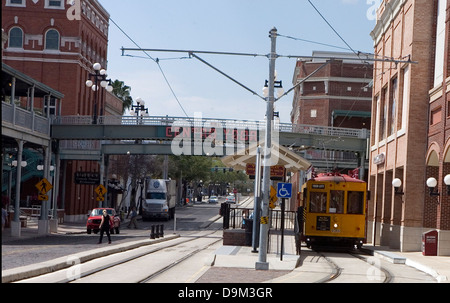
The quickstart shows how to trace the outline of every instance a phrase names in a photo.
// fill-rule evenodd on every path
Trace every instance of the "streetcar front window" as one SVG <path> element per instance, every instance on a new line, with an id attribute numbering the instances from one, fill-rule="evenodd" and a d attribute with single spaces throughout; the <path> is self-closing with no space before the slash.
<path id="1" fill-rule="evenodd" d="M 310 192 L 310 199 L 309 212 L 314 213 L 326 213 L 327 196 L 327 192 Z"/>
<path id="2" fill-rule="evenodd" d="M 363 214 L 364 212 L 364 192 L 350 191 L 348 193 L 347 214 Z"/>
<path id="3" fill-rule="evenodd" d="M 334 190 L 330 191 L 330 202 L 329 213 L 335 213 L 342 214 L 344 211 L 344 204 L 345 192 L 343 191 L 332 191 Z"/>

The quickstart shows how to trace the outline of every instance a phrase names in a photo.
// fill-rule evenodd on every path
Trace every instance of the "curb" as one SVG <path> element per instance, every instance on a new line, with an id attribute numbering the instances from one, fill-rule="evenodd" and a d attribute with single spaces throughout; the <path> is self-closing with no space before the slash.
<path id="1" fill-rule="evenodd" d="M 110 247 L 104 248 L 100 248 L 90 251 L 71 255 L 40 263 L 2 271 L 2 283 L 9 283 L 21 280 L 27 279 L 61 270 L 73 266 L 73 265 L 83 263 L 98 258 L 134 249 L 143 246 L 155 244 L 175 239 L 181 236 L 177 234 L 175 235 L 170 235 L 164 238 L 142 240 L 128 243 L 120 244 Z"/>
<path id="2" fill-rule="evenodd" d="M 447 277 L 443 275 L 438 274 L 436 270 L 430 267 L 396 254 L 391 252 L 385 251 L 378 251 L 366 248 L 360 249 L 374 256 L 376 256 L 395 264 L 404 264 L 410 267 L 412 267 L 431 276 L 435 279 L 440 283 L 447 281 Z"/>

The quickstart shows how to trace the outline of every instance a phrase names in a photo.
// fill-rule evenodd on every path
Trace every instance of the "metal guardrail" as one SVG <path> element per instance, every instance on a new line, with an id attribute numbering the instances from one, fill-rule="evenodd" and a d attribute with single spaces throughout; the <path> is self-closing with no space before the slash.
<path id="1" fill-rule="evenodd" d="M 253 208 L 241 208 L 238 207 L 234 208 L 230 208 L 229 223 L 227 226 L 231 229 L 241 229 L 245 228 L 245 219 L 250 217 L 253 213 Z M 269 223 L 272 230 L 281 230 L 281 210 L 271 210 L 269 216 Z M 297 214 L 297 212 L 293 211 L 285 211 L 285 219 L 284 226 L 286 230 L 294 230 L 295 226 L 295 222 Z"/>
<path id="2" fill-rule="evenodd" d="M 201 127 L 208 128 L 222 127 L 224 129 L 236 129 L 265 130 L 265 121 L 239 120 L 224 119 L 183 117 L 161 116 L 147 116 L 143 117 L 129 116 L 102 116 L 97 118 L 98 124 L 109 125 L 127 125 L 171 126 Z M 366 129 L 357 129 L 309 125 L 299 125 L 288 123 L 275 123 L 275 128 L 281 132 L 320 135 L 366 139 L 370 137 L 370 132 Z M 93 117 L 89 116 L 61 116 L 52 118 L 52 124 L 57 125 L 88 125 L 93 124 Z"/>

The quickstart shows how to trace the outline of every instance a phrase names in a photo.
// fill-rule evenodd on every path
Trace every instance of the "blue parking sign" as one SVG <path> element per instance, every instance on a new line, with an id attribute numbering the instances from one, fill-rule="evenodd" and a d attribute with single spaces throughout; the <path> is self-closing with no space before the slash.
<path id="1" fill-rule="evenodd" d="M 282 198 L 292 198 L 292 184 L 290 183 L 278 183 L 277 188 L 277 197 Z"/>

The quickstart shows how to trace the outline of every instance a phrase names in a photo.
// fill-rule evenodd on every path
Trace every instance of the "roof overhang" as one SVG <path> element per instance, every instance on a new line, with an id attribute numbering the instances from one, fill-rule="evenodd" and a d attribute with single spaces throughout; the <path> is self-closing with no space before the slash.
<path id="1" fill-rule="evenodd" d="M 296 172 L 306 170 L 311 167 L 311 163 L 300 156 L 294 152 L 285 147 L 275 143 L 272 146 L 271 152 L 273 157 L 277 158 L 278 156 L 278 161 L 274 161 L 273 165 L 281 165 L 285 167 L 288 172 Z M 264 146 L 263 141 L 260 145 L 254 144 L 245 149 L 240 150 L 236 154 L 223 157 L 222 160 L 223 164 L 229 167 L 231 167 L 237 170 L 245 170 L 247 164 L 255 164 L 257 151 L 258 146 Z M 264 156 L 264 148 L 261 149 L 262 156 Z"/>

